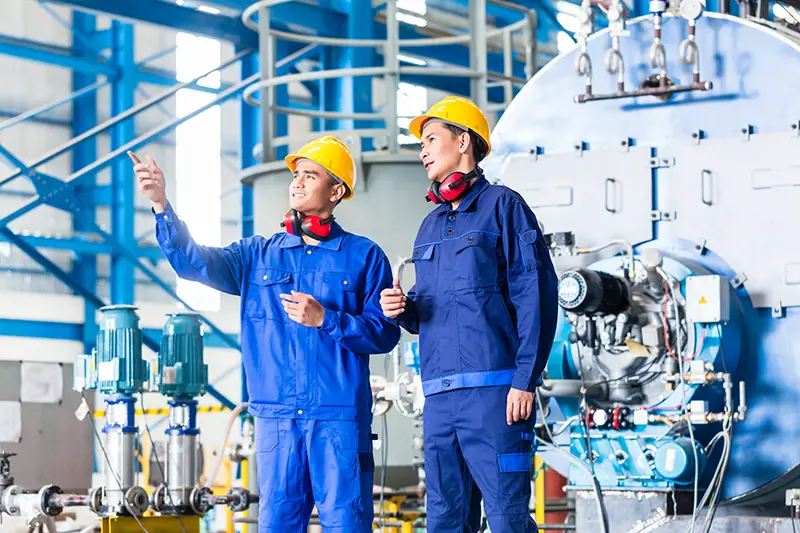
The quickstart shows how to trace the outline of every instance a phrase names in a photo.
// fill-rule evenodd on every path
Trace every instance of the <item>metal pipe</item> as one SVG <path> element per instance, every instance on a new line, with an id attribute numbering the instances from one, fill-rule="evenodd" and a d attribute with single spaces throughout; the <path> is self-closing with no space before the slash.
<path id="1" fill-rule="evenodd" d="M 276 74 L 276 37 L 270 33 L 270 16 L 269 7 L 265 5 L 259 9 L 259 22 L 258 26 L 260 71 L 262 79 L 273 79 Z M 273 86 L 262 86 L 260 90 L 260 101 L 266 104 L 261 106 L 262 150 L 263 160 L 270 160 L 274 158 L 273 148 L 269 142 L 272 132 L 276 130 L 275 114 L 272 109 L 275 104 L 275 91 Z"/>
<path id="2" fill-rule="evenodd" d="M 37 108 L 28 111 L 0 123 L 0 131 L 1 131 L 43 113 L 70 102 L 89 93 L 97 90 L 109 84 L 109 81 L 99 81 L 72 93 L 61 99 L 51 103 L 45 104 Z"/>
<path id="3" fill-rule="evenodd" d="M 663 96 L 676 93 L 698 91 L 707 91 L 713 89 L 713 83 L 710 81 L 706 81 L 697 84 L 693 83 L 689 85 L 666 87 L 659 87 L 639 89 L 622 93 L 615 93 L 600 95 L 587 94 L 585 95 L 578 95 L 574 97 L 574 101 L 578 103 L 584 103 L 594 101 L 617 99 L 640 96 Z"/>
<path id="4" fill-rule="evenodd" d="M 369 47 L 378 48 L 385 47 L 387 41 L 372 39 L 360 39 L 332 38 L 313 36 L 270 29 L 270 33 L 277 37 L 292 41 L 319 44 L 327 46 L 354 47 Z M 413 39 L 398 39 L 399 48 L 417 46 L 431 46 L 457 44 L 469 44 L 472 38 L 470 34 L 435 38 Z M 254 31 L 259 31 L 257 23 L 253 21 L 253 16 L 259 9 L 272 7 L 295 0 L 262 0 L 247 7 L 243 12 L 241 17 L 244 25 Z M 528 22 L 524 19 L 503 27 L 491 30 L 486 33 L 487 38 L 497 37 L 506 31 L 515 31 L 522 28 Z M 390 19 L 387 1 L 386 20 Z M 393 15 L 397 12 L 395 7 Z M 485 17 L 485 8 L 483 12 Z"/>
<path id="5" fill-rule="evenodd" d="M 454 68 L 433 69 L 428 67 L 410 66 L 403 66 L 398 69 L 401 74 L 413 74 L 442 77 L 464 77 L 480 79 L 486 77 L 486 71 L 480 71 L 469 68 Z"/>
<path id="6" fill-rule="evenodd" d="M 309 81 L 334 78 L 344 76 L 363 76 L 382 75 L 387 72 L 387 67 L 361 67 L 357 68 L 331 69 L 333 70 L 305 72 L 275 77 L 271 79 L 263 79 L 253 85 L 246 88 L 243 93 L 243 98 L 248 104 L 258 107 L 260 103 L 252 98 L 252 94 L 266 86 L 273 86 L 300 81 Z"/>
<path id="7" fill-rule="evenodd" d="M 291 142 L 296 142 L 300 143 L 317 138 L 323 135 L 328 134 L 341 136 L 374 138 L 389 135 L 389 130 L 384 128 L 383 129 L 373 128 L 364 128 L 360 129 L 348 130 L 345 132 L 340 130 L 326 131 L 327 130 L 310 132 L 302 134 L 280 137 L 273 137 L 272 141 L 274 145 L 285 145 Z"/>
<path id="8" fill-rule="evenodd" d="M 523 6 L 510 2 L 506 0 L 488 0 L 488 4 L 492 4 L 506 9 L 524 13 L 528 13 L 530 10 Z"/>
<path id="9" fill-rule="evenodd" d="M 255 74 L 219 93 L 216 98 L 193 111 L 183 116 L 167 122 L 141 135 L 79 171 L 72 174 L 65 181 L 65 188 L 71 183 L 93 173 L 101 171 L 111 164 L 114 159 L 125 154 L 129 150 L 135 150 L 158 137 L 207 110 L 236 95 L 257 80 L 261 74 Z M 11 222 L 29 212 L 36 207 L 45 203 L 44 199 L 40 196 L 23 206 L 0 221 L 0 227 L 6 226 Z"/>
<path id="10" fill-rule="evenodd" d="M 506 106 L 510 105 L 514 95 L 514 88 L 513 83 L 509 78 L 513 76 L 513 49 L 512 34 L 508 32 L 503 35 L 503 49 L 504 71 L 504 76 L 505 81 L 504 88 L 504 103 Z M 487 83 L 487 91 L 488 89 L 488 81 Z"/>
<path id="11" fill-rule="evenodd" d="M 316 36 L 270 29 L 269 33 L 276 37 L 289 41 L 336 47 L 360 47 L 379 48 L 385 45 L 387 41 L 376 39 L 362 39 L 340 38 Z"/>
<path id="12" fill-rule="evenodd" d="M 399 23 L 396 16 L 397 12 L 396 0 L 386 0 L 386 27 L 387 37 L 384 47 L 384 66 L 386 70 L 384 77 L 384 84 L 386 93 L 384 107 L 384 123 L 388 130 L 387 143 L 390 152 L 397 152 L 399 145 L 398 141 L 399 129 L 397 119 L 398 112 L 397 105 L 397 96 L 399 88 L 400 66 L 398 55 L 400 51 L 399 40 Z"/>
<path id="13" fill-rule="evenodd" d="M 538 42 L 536 37 L 538 26 L 538 16 L 535 11 L 529 10 L 526 15 L 527 23 L 523 30 L 526 51 L 525 66 L 525 73 L 528 79 L 532 78 L 535 74 L 537 70 L 537 64 Z"/>
<path id="14" fill-rule="evenodd" d="M 276 113 L 317 118 L 332 119 L 378 120 L 382 120 L 386 118 L 386 114 L 381 112 L 353 113 L 333 111 L 323 111 L 311 109 L 301 109 L 278 106 L 273 106 L 272 110 Z"/>
<path id="15" fill-rule="evenodd" d="M 49 504 L 50 506 L 58 508 L 71 507 L 87 507 L 91 505 L 91 499 L 89 495 L 73 494 L 55 494 L 50 497 Z"/>
<path id="16" fill-rule="evenodd" d="M 28 165 L 29 168 L 33 169 L 61 155 L 73 147 L 87 139 L 94 136 L 103 131 L 136 114 L 155 105 L 181 90 L 195 84 L 201 79 L 236 62 L 250 54 L 253 50 L 247 49 L 237 54 L 232 58 L 216 67 L 203 73 L 188 81 L 179 83 L 163 92 L 146 101 L 134 106 L 87 131 L 51 151 Z M 0 187 L 23 174 L 22 169 L 18 169 L 0 182 Z M 225 91 L 221 92 L 221 96 L 239 85 L 235 85 Z"/>

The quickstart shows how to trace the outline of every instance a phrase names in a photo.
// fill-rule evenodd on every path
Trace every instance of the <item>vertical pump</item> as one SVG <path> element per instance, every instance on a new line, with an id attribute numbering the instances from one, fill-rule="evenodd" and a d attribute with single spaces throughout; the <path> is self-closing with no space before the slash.
<path id="1" fill-rule="evenodd" d="M 74 387 L 77 391 L 97 389 L 106 396 L 106 421 L 102 431 L 105 435 L 105 483 L 101 508 L 101 515 L 141 515 L 148 507 L 147 493 L 140 487 L 135 486 L 136 460 L 136 439 L 139 431 L 135 424 L 135 394 L 144 391 L 146 380 L 146 365 L 142 358 L 142 334 L 136 307 L 128 305 L 114 305 L 102 307 L 96 348 L 91 355 L 78 356 L 75 364 Z"/>
<path id="2" fill-rule="evenodd" d="M 208 380 L 207 366 L 203 362 L 203 332 L 199 314 L 190 312 L 171 313 L 164 327 L 157 367 L 153 374 L 159 390 L 164 395 L 169 397 L 169 418 L 166 473 L 165 483 L 155 492 L 154 507 L 160 512 L 204 514 L 205 510 L 200 493 L 194 490 L 200 475 L 201 459 L 199 451 L 199 430 L 196 423 L 197 409 L 196 398 L 204 394 Z"/>

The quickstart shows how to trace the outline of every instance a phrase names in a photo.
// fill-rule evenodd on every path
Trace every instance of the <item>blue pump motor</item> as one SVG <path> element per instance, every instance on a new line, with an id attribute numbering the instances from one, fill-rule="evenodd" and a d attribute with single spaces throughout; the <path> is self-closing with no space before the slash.
<path id="1" fill-rule="evenodd" d="M 656 471 L 663 477 L 671 480 L 678 484 L 688 484 L 694 481 L 695 473 L 695 455 L 692 450 L 692 441 L 685 436 L 666 442 L 657 448 L 654 459 Z M 706 465 L 707 459 L 706 453 L 702 446 L 695 441 L 695 448 L 697 453 L 698 471 L 702 472 Z"/>
<path id="2" fill-rule="evenodd" d="M 186 399 L 196 397 L 204 394 L 208 381 L 208 370 L 203 361 L 203 335 L 202 326 L 199 314 L 190 312 L 178 312 L 171 314 L 164 326 L 160 352 L 158 358 L 158 384 L 160 392 L 167 396 Z"/>
<path id="3" fill-rule="evenodd" d="M 139 317 L 134 306 L 128 305 L 114 305 L 101 308 L 102 315 L 100 319 L 94 362 L 98 390 L 106 394 L 134 394 L 143 390 L 146 379 L 146 366 L 142 358 L 142 333 L 139 323 Z"/>

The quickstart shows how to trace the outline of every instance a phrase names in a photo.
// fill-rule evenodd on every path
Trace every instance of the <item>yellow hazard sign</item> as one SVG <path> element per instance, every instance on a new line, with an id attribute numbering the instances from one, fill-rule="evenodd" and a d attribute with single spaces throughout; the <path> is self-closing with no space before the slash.
<path id="1" fill-rule="evenodd" d="M 703 296 L 702 296 L 699 301 L 699 304 L 706 304 L 708 303 L 705 297 Z"/>

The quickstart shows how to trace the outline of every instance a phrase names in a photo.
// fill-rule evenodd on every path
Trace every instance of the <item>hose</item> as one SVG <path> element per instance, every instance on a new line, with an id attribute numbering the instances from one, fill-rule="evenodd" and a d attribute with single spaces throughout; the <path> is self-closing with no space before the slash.
<path id="1" fill-rule="evenodd" d="M 210 486 L 210 483 L 216 478 L 223 461 L 225 450 L 227 448 L 231 432 L 234 424 L 239 415 L 250 405 L 246 402 L 236 406 L 236 408 L 232 411 L 229 419 L 228 426 L 225 432 L 222 444 L 217 453 L 217 459 L 214 467 L 211 471 L 211 475 L 206 478 L 205 474 L 201 475 L 198 481 L 198 486 Z"/>

